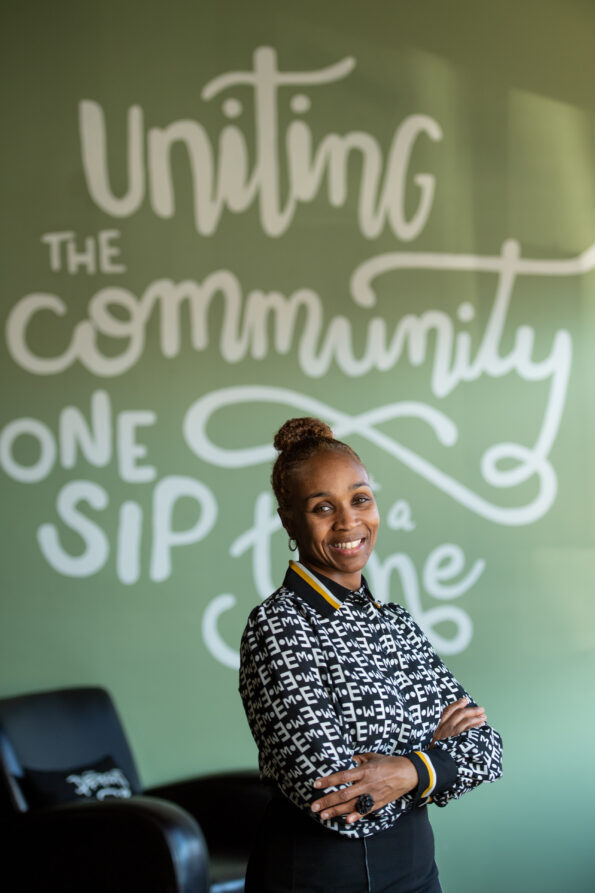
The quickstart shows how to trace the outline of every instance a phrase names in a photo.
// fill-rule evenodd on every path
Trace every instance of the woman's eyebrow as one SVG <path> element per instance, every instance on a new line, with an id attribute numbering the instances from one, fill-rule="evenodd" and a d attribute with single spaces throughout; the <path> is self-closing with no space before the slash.
<path id="1" fill-rule="evenodd" d="M 304 501 L 308 501 L 312 499 L 321 498 L 329 498 L 332 494 L 328 491 L 321 491 L 310 494 L 306 496 Z M 361 481 L 350 485 L 349 490 L 352 491 L 358 489 L 363 486 L 369 489 L 372 487 L 368 481 Z"/>
<path id="2" fill-rule="evenodd" d="M 305 497 L 304 501 L 308 501 L 312 499 L 320 498 L 324 497 L 325 498 L 331 496 L 330 492 L 321 491 L 314 493 L 310 494 Z"/>

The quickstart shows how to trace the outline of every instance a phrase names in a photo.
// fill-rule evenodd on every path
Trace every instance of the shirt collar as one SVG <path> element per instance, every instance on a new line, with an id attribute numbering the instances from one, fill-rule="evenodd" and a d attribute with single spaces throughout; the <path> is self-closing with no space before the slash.
<path id="1" fill-rule="evenodd" d="M 333 616 L 345 602 L 350 600 L 356 592 L 364 597 L 379 607 L 370 594 L 365 578 L 362 574 L 362 584 L 358 591 L 352 591 L 333 580 L 321 574 L 311 570 L 299 562 L 291 560 L 285 577 L 284 584 L 287 588 L 297 593 L 313 608 L 324 617 L 328 618 Z"/>

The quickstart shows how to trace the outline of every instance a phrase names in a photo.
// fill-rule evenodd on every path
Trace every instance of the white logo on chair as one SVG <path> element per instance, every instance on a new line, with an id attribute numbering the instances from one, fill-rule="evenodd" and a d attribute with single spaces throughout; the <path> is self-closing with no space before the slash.
<path id="1" fill-rule="evenodd" d="M 98 801 L 110 797 L 131 798 L 131 791 L 128 780 L 121 770 L 116 767 L 104 772 L 100 772 L 92 769 L 86 770 L 79 774 L 72 773 L 66 777 L 66 781 L 74 785 L 77 796 L 95 797 Z"/>

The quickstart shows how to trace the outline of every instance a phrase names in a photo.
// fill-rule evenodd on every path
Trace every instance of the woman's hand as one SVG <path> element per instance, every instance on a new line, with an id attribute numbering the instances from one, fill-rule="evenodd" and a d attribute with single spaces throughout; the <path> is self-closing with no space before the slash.
<path id="1" fill-rule="evenodd" d="M 374 753 L 353 755 L 353 760 L 358 764 L 356 768 L 337 772 L 317 780 L 314 785 L 317 790 L 344 784 L 348 786 L 314 801 L 311 808 L 324 820 L 345 815 L 347 823 L 353 823 L 362 817 L 355 809 L 357 800 L 361 794 L 369 794 L 374 800 L 373 812 L 413 790 L 418 784 L 417 770 L 411 761 L 401 756 L 391 756 Z M 483 707 L 468 707 L 469 698 L 462 698 L 445 708 L 433 736 L 430 748 L 436 741 L 455 736 L 469 729 L 483 725 L 487 721 Z"/>
<path id="2" fill-rule="evenodd" d="M 353 760 L 359 765 L 355 768 L 331 774 L 316 781 L 314 786 L 321 789 L 344 784 L 350 785 L 338 791 L 333 792 L 313 802 L 312 811 L 320 814 L 323 821 L 338 816 L 346 816 L 347 823 L 352 823 L 361 818 L 361 814 L 355 810 L 357 800 L 361 794 L 370 794 L 374 801 L 372 812 L 401 797 L 416 787 L 418 783 L 417 771 L 411 761 L 401 756 L 391 756 L 374 753 L 355 754 Z"/>
<path id="3" fill-rule="evenodd" d="M 469 729 L 483 725 L 487 720 L 483 707 L 468 707 L 469 699 L 464 697 L 447 706 L 444 710 L 433 736 L 430 747 L 433 747 L 436 741 L 455 736 Z"/>

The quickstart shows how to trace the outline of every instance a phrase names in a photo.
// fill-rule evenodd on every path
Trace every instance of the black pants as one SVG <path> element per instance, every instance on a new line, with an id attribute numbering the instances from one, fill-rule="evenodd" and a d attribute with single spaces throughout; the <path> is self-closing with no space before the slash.
<path id="1" fill-rule="evenodd" d="M 327 829 L 286 801 L 275 797 L 266 811 L 248 866 L 245 893 L 441 893 L 434 856 L 434 839 L 425 806 L 401 817 L 393 828 L 366 838 L 349 838 Z"/>

